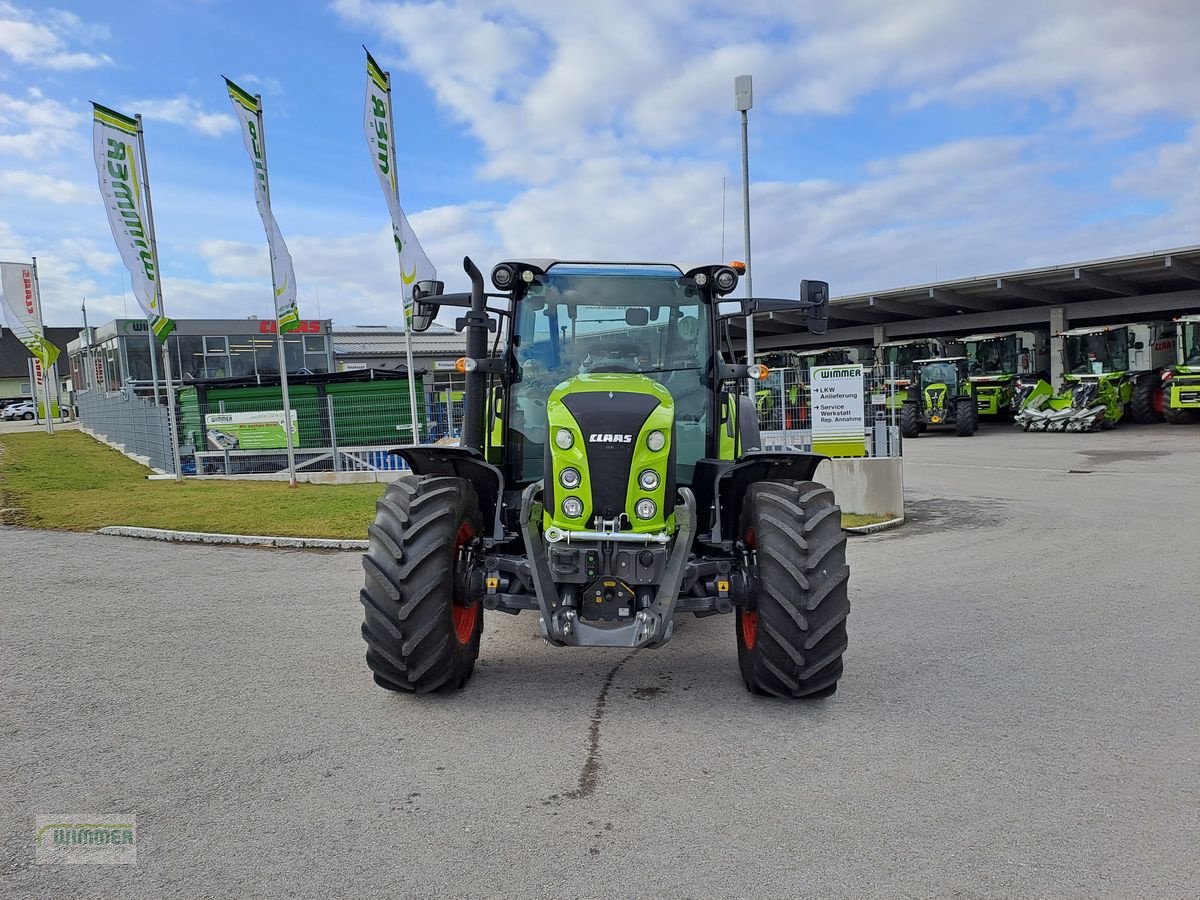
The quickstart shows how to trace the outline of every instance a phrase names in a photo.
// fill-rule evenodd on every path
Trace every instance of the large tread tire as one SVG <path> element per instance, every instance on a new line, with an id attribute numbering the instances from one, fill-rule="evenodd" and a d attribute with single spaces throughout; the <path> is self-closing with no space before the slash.
<path id="1" fill-rule="evenodd" d="M 973 398 L 960 398 L 956 401 L 955 414 L 956 435 L 961 436 L 973 436 L 977 430 L 979 421 L 977 402 Z"/>
<path id="2" fill-rule="evenodd" d="M 1127 411 L 1131 419 L 1138 424 L 1153 424 L 1163 421 L 1164 416 L 1161 411 L 1163 406 L 1162 397 L 1162 386 L 1157 377 L 1144 377 L 1135 382 Z"/>
<path id="3" fill-rule="evenodd" d="M 758 482 L 749 487 L 742 511 L 741 534 L 753 548 L 757 571 L 754 609 L 738 611 L 736 624 L 739 664 L 745 685 L 751 693 L 789 698 L 813 698 L 832 694 L 843 671 L 842 656 L 847 646 L 848 587 L 849 569 L 846 560 L 846 536 L 841 527 L 841 513 L 831 490 L 816 482 Z"/>
<path id="4" fill-rule="evenodd" d="M 915 438 L 919 436 L 922 430 L 919 411 L 916 404 L 912 403 L 904 403 L 901 409 L 900 424 L 903 437 L 908 438 Z"/>
<path id="5" fill-rule="evenodd" d="M 479 650 L 483 616 L 480 603 L 465 604 L 458 571 L 460 548 L 481 531 L 478 499 L 474 488 L 464 479 L 448 477 L 425 477 L 418 480 L 405 478 L 392 484 L 378 502 L 375 520 L 369 527 L 369 547 L 363 558 L 365 584 L 359 595 L 365 611 L 362 635 L 368 646 L 366 660 L 377 684 L 392 691 L 416 693 L 462 688 L 472 674 Z"/>
<path id="6" fill-rule="evenodd" d="M 1200 422 L 1200 411 L 1189 409 L 1184 409 L 1174 408 L 1164 405 L 1163 414 L 1166 422 L 1173 425 L 1179 425 L 1194 424 Z"/>

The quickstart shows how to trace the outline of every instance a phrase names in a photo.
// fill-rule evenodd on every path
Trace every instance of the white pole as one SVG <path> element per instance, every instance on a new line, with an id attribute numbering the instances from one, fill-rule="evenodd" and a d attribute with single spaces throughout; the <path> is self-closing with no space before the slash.
<path id="1" fill-rule="evenodd" d="M 273 313 L 276 318 L 276 332 L 284 421 L 284 430 L 286 443 L 290 486 L 294 488 L 298 486 L 296 473 L 294 445 L 291 424 L 291 413 L 287 373 L 287 365 L 282 332 L 280 331 L 277 314 Z M 266 146 L 262 112 L 261 95 L 256 94 L 256 116 L 261 155 L 264 192 L 267 208 L 270 209 L 269 179 L 268 175 Z M 275 282 L 274 269 L 272 264 L 272 303 L 274 303 L 278 287 Z"/>
<path id="2" fill-rule="evenodd" d="M 49 373 L 46 366 L 42 364 L 40 360 L 36 360 L 34 367 L 35 373 L 40 372 L 42 382 L 44 402 L 46 431 L 48 435 L 54 435 L 53 417 L 51 407 L 51 397 L 49 389 Z M 40 288 L 38 282 L 36 257 L 33 257 L 31 266 L 32 284 L 38 316 L 38 324 L 41 338 L 45 341 L 45 328 L 41 305 Z M 36 398 L 36 390 L 34 390 L 35 404 L 35 416 L 37 403 Z"/>
<path id="3" fill-rule="evenodd" d="M 148 350 L 151 364 L 153 393 L 155 405 L 159 405 L 159 379 L 158 366 L 155 351 L 155 343 L 156 339 L 153 330 L 153 322 L 147 317 L 148 333 Z M 161 308 L 161 295 L 160 297 L 160 310 Z"/>
<path id="4" fill-rule="evenodd" d="M 406 363 L 410 402 L 410 425 L 414 444 L 420 444 L 419 421 L 415 383 L 415 375 L 411 336 L 411 322 L 408 314 L 409 304 L 412 298 L 404 295 L 406 287 L 403 280 L 403 260 L 399 259 L 402 277 L 402 309 L 406 342 Z M 396 143 L 397 135 L 393 113 L 390 72 L 385 72 L 388 118 L 392 131 L 389 136 L 388 153 L 389 151 L 393 190 L 399 207 L 399 195 L 396 162 Z"/>
<path id="5" fill-rule="evenodd" d="M 136 118 L 142 179 L 146 202 L 147 226 L 152 261 L 155 273 L 155 288 L 160 316 L 165 316 L 161 283 L 162 272 L 158 257 L 144 142 L 142 123 L 142 118 L 139 113 Z M 169 337 L 164 339 L 162 346 L 163 376 L 166 388 L 168 412 L 168 438 L 176 482 L 182 482 L 182 474 L 177 435 L 175 395 L 169 349 Z M 153 344 L 157 339 L 152 327 L 148 336 L 151 342 L 151 353 L 153 356 Z"/>

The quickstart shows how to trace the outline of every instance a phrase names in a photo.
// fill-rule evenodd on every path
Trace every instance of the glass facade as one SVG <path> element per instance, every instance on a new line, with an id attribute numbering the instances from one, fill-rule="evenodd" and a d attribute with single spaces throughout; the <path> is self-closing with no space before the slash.
<path id="1" fill-rule="evenodd" d="M 279 372 L 277 338 L 263 329 L 258 333 L 172 334 L 167 340 L 175 383 L 233 377 L 277 376 Z M 156 375 L 160 380 L 163 376 L 160 358 L 151 359 L 152 340 L 133 324 L 120 321 L 113 323 L 119 333 L 97 341 L 90 349 L 82 348 L 72 356 L 71 362 L 76 390 L 87 390 L 95 387 L 110 392 L 120 391 L 128 384 L 139 390 L 148 390 Z M 328 334 L 292 333 L 283 337 L 284 353 L 289 374 L 324 373 L 331 371 L 331 339 Z M 96 377 L 89 379 L 84 376 L 89 351 L 95 359 Z M 324 327 L 323 323 L 304 323 L 309 331 Z"/>

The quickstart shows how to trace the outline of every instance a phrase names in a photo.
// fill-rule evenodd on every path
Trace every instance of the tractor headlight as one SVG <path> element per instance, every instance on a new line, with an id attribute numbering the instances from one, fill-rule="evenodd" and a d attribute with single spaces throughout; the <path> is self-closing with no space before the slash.
<path id="1" fill-rule="evenodd" d="M 653 470 L 643 470 L 639 476 L 639 483 L 643 490 L 652 491 L 658 487 L 660 479 L 657 472 Z"/>
<path id="2" fill-rule="evenodd" d="M 647 436 L 647 446 L 650 451 L 655 452 L 659 452 L 664 448 L 666 441 L 664 434 L 658 430 L 653 430 Z"/>
<path id="3" fill-rule="evenodd" d="M 505 264 L 500 264 L 493 269 L 491 275 L 493 284 L 498 290 L 505 291 L 509 290 L 514 284 L 516 280 L 516 273 L 512 266 Z"/>
<path id="4" fill-rule="evenodd" d="M 574 438 L 572 432 L 566 428 L 559 428 L 555 434 L 555 443 L 561 449 L 566 450 L 571 448 L 574 443 Z"/>
<path id="5" fill-rule="evenodd" d="M 654 518 L 657 512 L 657 507 L 653 500 L 646 498 L 638 500 L 635 506 L 635 513 L 638 519 L 647 520 Z"/>
<path id="6" fill-rule="evenodd" d="M 721 267 L 715 272 L 714 279 L 716 290 L 719 294 L 724 295 L 729 293 L 736 287 L 738 279 L 737 274 L 733 268 L 729 267 Z"/>
<path id="7" fill-rule="evenodd" d="M 579 518 L 583 512 L 583 505 L 581 500 L 575 497 L 567 497 L 562 501 L 561 508 L 564 516 L 572 519 Z"/>
<path id="8" fill-rule="evenodd" d="M 577 488 L 581 482 L 581 477 L 579 471 L 573 468 L 565 468 L 560 473 L 559 479 L 560 483 L 564 488 L 571 489 Z"/>

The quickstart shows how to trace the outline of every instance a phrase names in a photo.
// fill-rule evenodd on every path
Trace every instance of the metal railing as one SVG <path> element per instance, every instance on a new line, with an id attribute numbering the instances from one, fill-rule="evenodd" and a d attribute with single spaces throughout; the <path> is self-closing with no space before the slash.
<path id="1" fill-rule="evenodd" d="M 811 370 L 804 368 L 772 369 L 765 381 L 760 382 L 755 392 L 755 402 L 764 449 L 811 451 L 813 444 Z M 898 457 L 902 454 L 899 422 L 900 412 L 907 385 L 897 380 L 894 366 L 863 366 L 864 435 L 867 455 L 871 457 Z"/>

